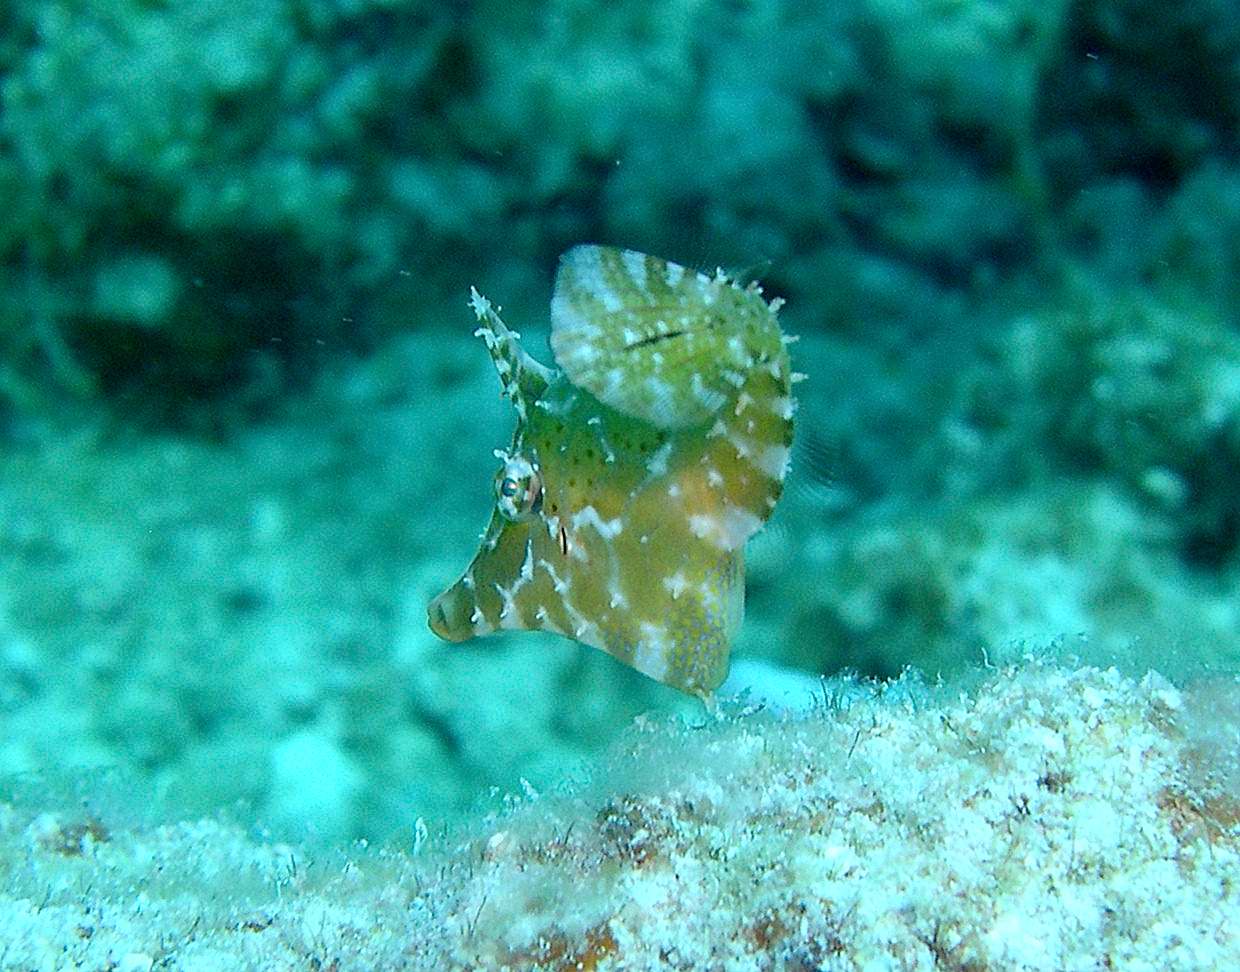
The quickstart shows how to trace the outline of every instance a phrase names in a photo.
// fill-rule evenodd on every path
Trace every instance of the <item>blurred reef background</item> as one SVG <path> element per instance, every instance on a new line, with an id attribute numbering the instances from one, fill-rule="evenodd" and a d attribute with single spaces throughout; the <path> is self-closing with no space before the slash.
<path id="1" fill-rule="evenodd" d="M 19 804 L 76 805 L 82 774 L 115 773 L 138 798 L 90 796 L 129 817 L 220 814 L 273 839 L 409 841 L 419 817 L 436 827 L 476 816 L 506 793 L 577 777 L 638 713 L 697 710 L 600 653 L 550 637 L 516 635 L 449 647 L 426 630 L 425 603 L 464 568 L 491 507 L 492 449 L 507 444 L 512 420 L 465 303 L 471 284 L 496 302 L 542 360 L 556 257 L 582 241 L 628 246 L 706 270 L 722 265 L 786 298 L 801 405 L 789 493 L 749 550 L 748 607 L 732 683 L 757 698 L 845 674 L 888 680 L 910 668 L 951 683 L 1033 652 L 1139 679 L 1152 666 L 1178 685 L 1235 677 L 1240 656 L 1240 7 L 1231 0 L 719 0 L 490 2 L 399 0 L 11 0 L 0 7 L 0 778 Z"/>

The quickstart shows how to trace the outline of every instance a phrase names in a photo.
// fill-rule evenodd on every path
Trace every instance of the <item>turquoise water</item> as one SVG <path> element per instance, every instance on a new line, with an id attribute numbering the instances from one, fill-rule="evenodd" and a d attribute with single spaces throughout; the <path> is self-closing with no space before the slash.
<path id="1" fill-rule="evenodd" d="M 362 837 L 408 844 L 416 819 L 453 823 L 498 803 L 500 794 L 575 779 L 640 712 L 698 714 L 698 705 L 590 648 L 548 635 L 510 634 L 455 646 L 427 631 L 426 603 L 462 571 L 490 514 L 495 457 L 513 427 L 466 300 L 476 285 L 544 362 L 556 258 L 582 241 L 637 248 L 710 273 L 720 266 L 784 299 L 800 402 L 787 494 L 748 550 L 748 613 L 734 649 L 747 685 L 852 672 L 881 681 L 910 668 L 950 681 L 1035 652 L 1141 675 L 1152 665 L 1177 683 L 1240 671 L 1240 17 L 1231 3 L 1041 2 L 656 3 L 108 2 L 14 1 L 0 15 L 0 774 L 24 800 L 59 805 L 76 780 L 118 773 L 127 814 L 175 817 L 222 813 L 261 834 L 339 844 Z"/>

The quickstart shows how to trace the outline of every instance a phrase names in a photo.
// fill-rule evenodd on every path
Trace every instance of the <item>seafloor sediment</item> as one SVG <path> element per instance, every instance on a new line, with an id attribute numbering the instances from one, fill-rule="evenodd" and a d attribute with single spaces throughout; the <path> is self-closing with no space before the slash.
<path id="1" fill-rule="evenodd" d="M 6 874 L 0 906 L 0 968 L 18 970 L 434 969 L 755 969 L 1226 969 L 1240 966 L 1240 810 L 1237 785 L 1235 680 L 1203 681 L 1181 692 L 1153 673 L 1138 681 L 1104 670 L 1031 662 L 994 671 L 962 695 L 898 683 L 875 695 L 838 682 L 812 707 L 789 715 L 760 704 L 694 722 L 638 724 L 589 783 L 556 795 L 528 793 L 468 832 L 429 836 L 417 827 L 409 848 L 316 854 L 289 844 L 258 843 L 231 826 L 207 820 L 128 830 L 69 809 L 32 815 L 8 806 L 0 816 L 0 850 Z"/>

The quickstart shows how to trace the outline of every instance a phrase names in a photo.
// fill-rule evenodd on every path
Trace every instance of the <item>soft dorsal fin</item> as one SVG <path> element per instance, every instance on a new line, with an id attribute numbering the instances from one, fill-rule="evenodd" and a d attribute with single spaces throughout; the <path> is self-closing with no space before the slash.
<path id="1" fill-rule="evenodd" d="M 776 303 L 767 304 L 756 286 L 741 288 L 719 273 L 712 277 L 636 251 L 584 244 L 568 251 L 561 259 L 553 295 L 551 344 L 556 361 L 571 381 L 614 409 L 666 429 L 689 427 L 706 423 L 734 396 L 754 363 L 780 353 L 780 333 L 775 318 Z"/>

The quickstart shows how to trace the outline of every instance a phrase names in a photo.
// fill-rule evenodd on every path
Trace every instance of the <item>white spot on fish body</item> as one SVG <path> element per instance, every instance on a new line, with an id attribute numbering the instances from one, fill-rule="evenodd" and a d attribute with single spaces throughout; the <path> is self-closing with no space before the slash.
<path id="1" fill-rule="evenodd" d="M 494 587 L 501 597 L 502 605 L 499 617 L 501 627 L 510 629 L 519 627 L 520 621 L 515 603 L 515 588 L 507 589 L 495 582 Z"/>
<path id="2" fill-rule="evenodd" d="M 653 454 L 648 462 L 647 468 L 649 473 L 653 475 L 662 475 L 666 473 L 668 469 L 668 459 L 672 452 L 672 444 L 670 441 L 665 443 Z"/>
<path id="3" fill-rule="evenodd" d="M 611 289 L 605 280 L 601 263 L 601 251 L 596 247 L 579 247 L 569 252 L 566 262 L 566 269 L 575 274 L 575 284 L 588 294 L 597 298 L 608 312 L 614 312 L 620 309 L 623 305 L 620 299 Z"/>
<path id="4" fill-rule="evenodd" d="M 711 390 L 706 388 L 700 374 L 695 372 L 691 378 L 691 387 L 694 394 L 698 399 L 704 403 L 708 403 L 716 393 Z"/>
<path id="5" fill-rule="evenodd" d="M 566 634 L 566 632 L 557 624 L 551 620 L 548 612 L 545 606 L 539 605 L 535 612 L 535 618 L 541 624 L 543 629 L 549 632 L 557 634 Z"/>
<path id="6" fill-rule="evenodd" d="M 568 359 L 574 364 L 582 366 L 586 366 L 591 364 L 600 357 L 600 353 L 593 345 L 585 344 L 581 344 L 571 350 L 567 355 Z"/>
<path id="7" fill-rule="evenodd" d="M 721 529 L 718 541 L 724 549 L 732 550 L 739 547 L 762 526 L 762 519 L 748 510 L 726 503 L 724 515 L 720 523 Z"/>
<path id="8" fill-rule="evenodd" d="M 648 289 L 646 270 L 646 262 L 644 254 L 629 250 L 623 252 L 622 261 L 626 270 L 635 287 L 645 293 Z"/>
<path id="9" fill-rule="evenodd" d="M 761 451 L 756 457 L 753 464 L 772 479 L 782 480 L 786 477 L 790 454 L 789 449 L 782 445 L 772 445 Z"/>
<path id="10" fill-rule="evenodd" d="M 649 375 L 646 380 L 646 385 L 653 400 L 660 403 L 667 402 L 671 397 L 671 387 L 662 379 L 655 375 Z"/>
<path id="11" fill-rule="evenodd" d="M 623 521 L 621 517 L 616 517 L 610 520 L 603 520 L 593 505 L 587 505 L 572 516 L 571 523 L 575 531 L 586 525 L 593 526 L 604 539 L 610 540 L 620 533 L 623 527 Z"/>
<path id="12" fill-rule="evenodd" d="M 772 412 L 781 418 L 787 420 L 791 420 L 796 411 L 797 405 L 796 401 L 790 397 L 786 396 L 777 396 L 771 400 L 770 407 Z"/>
<path id="13" fill-rule="evenodd" d="M 667 674 L 669 649 L 665 629 L 643 621 L 640 627 L 641 639 L 634 656 L 633 664 L 636 669 L 657 680 L 662 680 Z"/>
<path id="14" fill-rule="evenodd" d="M 562 596 L 567 593 L 569 586 L 557 573 L 553 564 L 545 558 L 539 558 L 538 565 L 547 571 L 552 580 L 554 591 Z"/>
<path id="15" fill-rule="evenodd" d="M 580 640 L 587 640 L 586 635 L 592 628 L 597 628 L 592 623 L 565 598 L 562 603 L 565 610 L 573 624 L 574 637 Z"/>
<path id="16" fill-rule="evenodd" d="M 718 528 L 718 522 L 714 517 L 703 514 L 691 514 L 688 519 L 688 524 L 691 532 L 700 539 L 706 539 L 716 533 Z"/>

